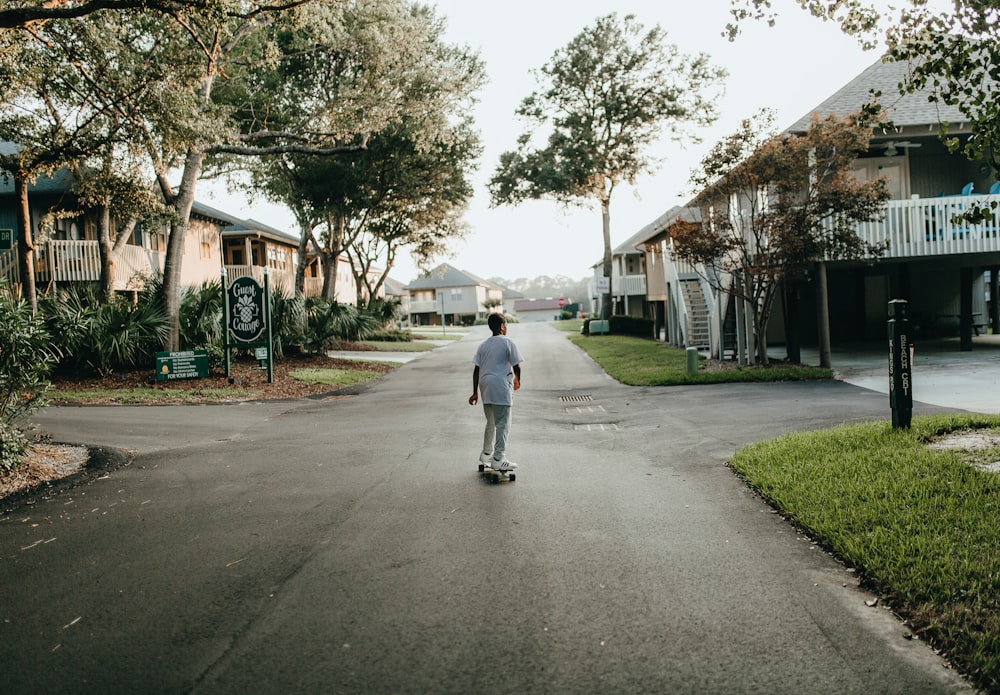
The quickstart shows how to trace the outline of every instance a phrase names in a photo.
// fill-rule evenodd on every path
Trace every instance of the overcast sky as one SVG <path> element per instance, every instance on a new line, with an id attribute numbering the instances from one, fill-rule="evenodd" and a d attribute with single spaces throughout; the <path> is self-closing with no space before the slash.
<path id="1" fill-rule="evenodd" d="M 616 246 L 674 205 L 691 199 L 690 174 L 713 143 L 736 130 L 739 122 L 766 106 L 776 111 L 778 129 L 787 127 L 879 58 L 879 52 L 864 52 L 834 24 L 812 18 L 790 0 L 778 0 L 772 4 L 782 13 L 773 29 L 762 23 L 746 22 L 742 35 L 732 44 L 720 35 L 729 19 L 730 0 L 703 0 L 699 4 L 648 0 L 620 0 L 610 5 L 606 0 L 506 0 L 501 3 L 481 3 L 468 0 L 436 0 L 439 15 L 447 19 L 447 40 L 475 49 L 485 61 L 489 82 L 480 96 L 475 116 L 486 149 L 474 178 L 476 193 L 465 218 L 473 230 L 466 240 L 455 243 L 445 262 L 482 277 L 531 278 L 541 275 L 564 275 L 577 279 L 588 275 L 602 256 L 601 217 L 597 206 L 565 209 L 554 203 L 538 201 L 519 206 L 490 209 L 486 185 L 503 151 L 512 149 L 525 126 L 513 116 L 517 105 L 538 86 L 531 75 L 584 28 L 613 9 L 620 15 L 631 13 L 647 28 L 658 23 L 683 53 L 705 52 L 729 73 L 717 123 L 702 133 L 702 143 L 677 144 L 664 138 L 655 151 L 664 161 L 657 173 L 617 189 L 611 203 L 611 240 Z M 236 215 L 257 219 L 278 228 L 296 231 L 289 211 L 258 200 L 248 205 L 243 197 L 227 195 L 224 186 L 200 182 L 198 200 Z M 414 265 L 405 253 L 390 276 L 406 284 L 418 275 Z"/>

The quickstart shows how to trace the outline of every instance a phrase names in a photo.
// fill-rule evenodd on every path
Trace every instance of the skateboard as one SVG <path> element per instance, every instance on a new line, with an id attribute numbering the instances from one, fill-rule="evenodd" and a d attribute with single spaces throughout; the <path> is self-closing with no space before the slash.
<path id="1" fill-rule="evenodd" d="M 513 471 L 498 471 L 487 465 L 480 463 L 478 469 L 484 479 L 494 483 L 507 482 L 514 482 L 516 479 L 516 473 Z"/>

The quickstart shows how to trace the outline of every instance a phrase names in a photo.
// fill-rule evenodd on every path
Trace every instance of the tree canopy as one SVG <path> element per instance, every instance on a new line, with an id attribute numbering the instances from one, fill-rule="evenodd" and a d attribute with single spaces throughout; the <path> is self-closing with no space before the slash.
<path id="1" fill-rule="evenodd" d="M 489 184 L 492 205 L 517 204 L 529 199 L 547 198 L 566 204 L 597 201 L 602 211 L 605 276 L 611 276 L 610 204 L 614 190 L 619 184 L 633 184 L 638 176 L 656 167 L 652 146 L 665 133 L 676 139 L 698 140 L 688 127 L 708 125 L 716 118 L 713 97 L 726 73 L 712 65 L 705 54 L 686 56 L 666 41 L 666 34 L 658 25 L 647 30 L 631 15 L 610 14 L 596 20 L 560 50 L 540 69 L 541 88 L 525 98 L 515 112 L 529 127 L 517 140 L 517 149 L 503 153 Z"/>

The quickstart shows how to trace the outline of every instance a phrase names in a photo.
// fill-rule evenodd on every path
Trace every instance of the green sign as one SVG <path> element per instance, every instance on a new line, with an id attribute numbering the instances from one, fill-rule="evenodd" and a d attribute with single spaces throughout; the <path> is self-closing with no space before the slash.
<path id="1" fill-rule="evenodd" d="M 9 229 L 0 229 L 0 251 L 9 250 L 13 248 L 13 230 Z"/>
<path id="2" fill-rule="evenodd" d="M 226 300 L 228 304 L 228 328 L 235 341 L 246 343 L 251 343 L 257 340 L 263 334 L 266 327 L 265 318 L 264 292 L 260 285 L 250 277 L 238 277 L 228 287 Z"/>
<path id="3" fill-rule="evenodd" d="M 207 377 L 209 373 L 208 356 L 206 350 L 194 350 L 190 351 L 160 352 L 155 353 L 156 367 L 156 381 L 165 381 L 178 379 L 199 378 Z"/>

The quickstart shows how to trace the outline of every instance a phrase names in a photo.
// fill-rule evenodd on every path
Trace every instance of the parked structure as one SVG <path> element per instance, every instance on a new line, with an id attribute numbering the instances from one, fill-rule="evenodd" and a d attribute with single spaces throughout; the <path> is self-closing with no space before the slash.
<path id="1" fill-rule="evenodd" d="M 894 98 L 885 115 L 896 125 L 891 133 L 875 132 L 869 151 L 857 158 L 853 174 L 863 181 L 879 176 L 886 178 L 892 197 L 886 206 L 884 219 L 860 225 L 856 232 L 870 244 L 886 244 L 888 250 L 879 258 L 827 262 L 829 327 L 833 342 L 885 339 L 888 300 L 898 298 L 908 300 L 917 335 L 959 334 L 963 349 L 971 349 L 971 335 L 987 327 L 1000 331 L 997 313 L 997 270 L 1000 265 L 1000 213 L 994 208 L 991 221 L 981 225 L 955 221 L 956 215 L 976 203 L 1000 202 L 1000 187 L 990 166 L 949 152 L 937 136 L 940 121 L 949 123 L 949 134 L 961 138 L 969 135 L 963 114 L 941 103 L 928 103 L 926 92 Z M 735 345 L 735 302 L 724 293 L 715 293 L 705 279 L 705 269 L 690 267 L 673 259 L 669 227 L 678 218 L 699 222 L 698 210 L 674 207 L 634 236 L 634 246 L 644 254 L 650 317 L 655 319 L 658 335 L 673 344 L 695 347 L 722 356 Z M 869 101 L 871 89 L 894 96 L 908 66 L 880 60 L 787 129 L 789 133 L 804 133 L 813 113 L 843 115 L 854 112 Z M 810 277 L 773 310 L 768 332 L 769 345 L 787 342 L 797 330 L 804 342 L 811 342 L 819 329 L 815 281 Z"/>
<path id="2" fill-rule="evenodd" d="M 504 307 L 503 288 L 498 285 L 447 264 L 441 265 L 405 286 L 410 294 L 410 320 L 413 325 L 461 325 L 470 325 L 492 313 L 502 312 Z"/>

